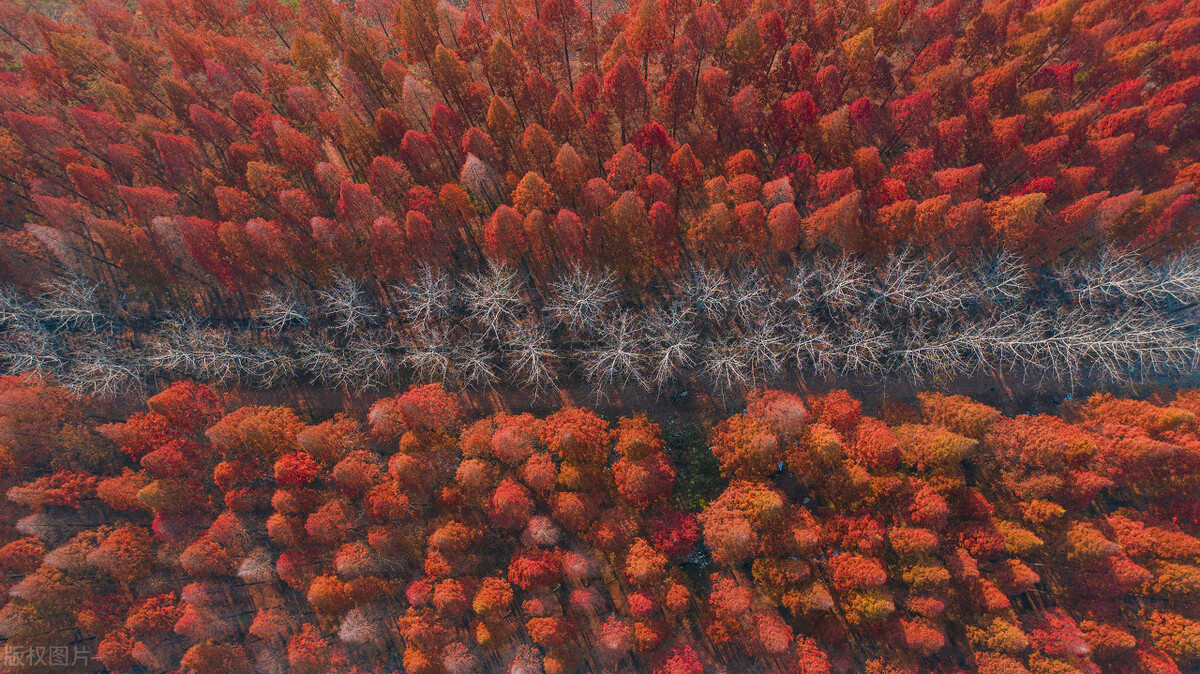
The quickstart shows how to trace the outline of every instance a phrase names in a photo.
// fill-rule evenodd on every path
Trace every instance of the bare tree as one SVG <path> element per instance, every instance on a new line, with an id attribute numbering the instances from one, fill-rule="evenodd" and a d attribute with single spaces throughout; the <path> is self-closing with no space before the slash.
<path id="1" fill-rule="evenodd" d="M 452 364 L 457 380 L 468 386 L 492 389 L 498 380 L 498 375 L 493 363 L 495 353 L 478 343 L 469 343 L 461 345 L 452 352 Z"/>
<path id="2" fill-rule="evenodd" d="M 43 321 L 52 324 L 56 330 L 82 329 L 93 333 L 110 322 L 101 309 L 99 298 L 99 287 L 90 281 L 76 275 L 66 279 L 59 279 L 50 283 L 40 295 L 39 313 Z"/>
<path id="3" fill-rule="evenodd" d="M 509 332 L 505 347 L 505 351 L 510 364 L 508 374 L 515 381 L 539 394 L 554 386 L 556 379 L 554 364 L 557 358 L 553 350 L 545 327 L 537 323 L 525 322 Z"/>
<path id="4" fill-rule="evenodd" d="M 776 292 L 757 271 L 751 270 L 741 275 L 730 283 L 728 294 L 730 307 L 735 316 L 746 325 L 755 325 L 769 320 L 777 313 L 775 303 Z"/>
<path id="5" fill-rule="evenodd" d="M 0 288 L 0 327 L 7 327 L 11 325 L 25 326 L 35 320 L 34 312 L 27 302 L 16 289 L 9 286 Z"/>
<path id="6" fill-rule="evenodd" d="M 341 386 L 351 384 L 355 374 L 353 368 L 343 359 L 342 355 L 332 342 L 317 335 L 306 334 L 299 339 L 297 345 L 300 364 L 316 381 L 333 386 Z"/>
<path id="7" fill-rule="evenodd" d="M 632 317 L 627 313 L 622 313 L 611 320 L 604 330 L 602 339 L 599 343 L 583 352 L 583 365 L 586 379 L 597 386 L 597 393 L 603 395 L 603 392 L 615 386 L 628 386 L 631 382 L 647 389 L 647 382 L 642 372 L 646 361 L 644 338 L 638 330 Z"/>
<path id="8" fill-rule="evenodd" d="M 872 301 L 872 307 L 887 312 L 889 307 L 911 314 L 923 311 L 944 315 L 963 308 L 964 304 L 974 293 L 969 283 L 959 274 L 949 266 L 945 258 L 933 263 L 918 257 L 906 250 L 890 256 L 880 274 L 876 295 Z"/>
<path id="9" fill-rule="evenodd" d="M 408 345 L 402 357 L 402 362 L 414 371 L 419 380 L 426 382 L 441 382 L 447 380 L 452 364 L 451 358 L 452 352 L 448 338 L 444 330 L 435 329 L 422 332 L 412 344 Z"/>
<path id="10" fill-rule="evenodd" d="M 834 338 L 826 327 L 813 321 L 809 316 L 805 315 L 788 327 L 785 346 L 790 353 L 795 366 L 801 371 L 810 371 L 819 376 L 827 376 L 836 370 Z"/>
<path id="11" fill-rule="evenodd" d="M 911 329 L 904 332 L 895 349 L 890 355 L 895 363 L 916 379 L 951 377 L 969 372 L 975 363 L 972 357 L 978 339 L 972 326 L 965 327 L 950 321 L 934 321 L 928 319 L 912 324 Z"/>
<path id="12" fill-rule="evenodd" d="M 246 369 L 246 377 L 260 389 L 267 389 L 294 381 L 299 371 L 299 363 L 297 357 L 273 344 L 256 344 L 250 349 Z"/>
<path id="13" fill-rule="evenodd" d="M 787 301 L 796 308 L 806 310 L 814 304 L 821 291 L 817 266 L 806 261 L 801 261 L 792 272 L 787 281 Z"/>
<path id="14" fill-rule="evenodd" d="M 722 272 L 695 265 L 676 287 L 677 291 L 700 318 L 711 321 L 718 321 L 724 318 L 728 312 L 731 301 L 729 280 Z"/>
<path id="15" fill-rule="evenodd" d="M 341 351 L 340 357 L 350 371 L 352 380 L 361 391 L 381 387 L 390 381 L 393 361 L 389 354 L 393 341 L 390 335 L 377 331 L 372 331 L 349 340 Z"/>
<path id="16" fill-rule="evenodd" d="M 750 384 L 749 366 L 747 362 L 747 355 L 743 345 L 721 343 L 709 343 L 702 355 L 702 371 L 720 393 L 726 395 L 746 389 Z"/>
<path id="17" fill-rule="evenodd" d="M 196 355 L 189 342 L 189 334 L 198 327 L 194 318 L 186 316 L 171 316 L 161 322 L 159 331 L 153 336 L 149 351 L 148 361 L 151 367 L 169 376 L 193 375 L 198 371 Z"/>
<path id="18" fill-rule="evenodd" d="M 694 365 L 692 354 L 697 348 L 698 339 L 690 311 L 685 308 L 672 307 L 654 312 L 647 320 L 643 332 L 647 338 L 648 357 L 651 362 L 651 380 L 659 389 L 681 378 L 687 369 Z"/>
<path id="19" fill-rule="evenodd" d="M 1072 384 L 1085 363 L 1089 364 L 1094 371 L 1115 381 L 1128 381 L 1144 377 L 1149 374 L 1172 374 L 1189 371 L 1196 358 L 1195 341 L 1171 321 L 1164 321 L 1161 315 L 1138 308 L 1113 316 L 1099 316 L 1076 309 L 1056 317 L 1055 330 L 1047 341 L 1057 361 L 1062 362 Z"/>
<path id="20" fill-rule="evenodd" d="M 322 313 L 330 322 L 334 329 L 344 334 L 353 334 L 376 318 L 377 314 L 363 290 L 358 282 L 339 271 L 336 275 L 332 284 L 327 288 L 318 292 Z"/>
<path id="21" fill-rule="evenodd" d="M 31 372 L 47 375 L 61 368 L 64 363 L 60 354 L 60 346 L 52 333 L 48 331 L 39 319 L 37 308 L 11 287 L 0 288 L 0 327 L 5 330 L 0 342 L 0 359 L 8 363 L 8 373 L 15 374 Z"/>
<path id="22" fill-rule="evenodd" d="M 168 376 L 186 375 L 206 381 L 228 384 L 238 380 L 249 371 L 251 363 L 250 353 L 230 331 L 202 325 L 193 316 L 171 317 L 163 322 L 162 329 L 152 340 L 146 361 L 151 368 L 161 371 Z"/>
<path id="23" fill-rule="evenodd" d="M 516 321 L 521 312 L 524 301 L 519 289 L 516 275 L 510 268 L 499 265 L 491 265 L 488 270 L 467 276 L 464 291 L 464 297 L 468 309 L 473 317 L 484 327 L 485 331 L 497 337 L 510 325 Z"/>
<path id="24" fill-rule="evenodd" d="M 268 289 L 260 293 L 257 318 L 263 328 L 277 334 L 288 327 L 308 325 L 309 319 L 306 311 L 294 292 L 290 291 L 277 291 Z"/>
<path id="25" fill-rule="evenodd" d="M 805 279 L 805 286 L 812 285 L 814 281 L 819 289 L 813 301 L 822 303 L 837 312 L 850 313 L 860 310 L 865 304 L 867 294 L 871 287 L 871 280 L 868 268 L 861 260 L 847 256 L 842 256 L 837 258 L 820 260 L 813 269 L 810 277 Z"/>
<path id="26" fill-rule="evenodd" d="M 406 320 L 417 323 L 426 324 L 443 321 L 451 316 L 454 287 L 448 274 L 442 270 L 435 270 L 428 266 L 422 266 L 415 281 L 394 286 L 395 291 L 402 303 L 400 313 Z"/>
<path id="27" fill-rule="evenodd" d="M 1194 248 L 1179 253 L 1168 260 L 1158 270 L 1155 283 L 1151 289 L 1153 296 L 1162 300 L 1167 300 L 1183 305 L 1194 305 L 1200 302 L 1200 249 Z"/>
<path id="28" fill-rule="evenodd" d="M 1013 302 L 1023 298 L 1030 288 L 1029 267 L 1015 254 L 1007 250 L 993 256 L 977 266 L 975 277 L 976 285 L 981 299 L 992 304 L 999 304 Z"/>
<path id="29" fill-rule="evenodd" d="M 864 319 L 852 319 L 834 341 L 834 355 L 842 363 L 841 374 L 845 375 L 852 372 L 862 374 L 876 373 L 881 372 L 884 359 L 891 346 L 891 339 L 872 322 Z"/>
<path id="30" fill-rule="evenodd" d="M 1049 315 L 1044 311 L 1025 311 L 1014 309 L 1007 310 L 987 315 L 984 319 L 973 323 L 966 329 L 968 341 L 965 346 L 977 362 L 995 369 L 1000 368 L 1021 373 L 1024 377 L 1034 372 L 1045 372 L 1049 363 L 1045 355 L 1045 335 L 1049 328 Z"/>
<path id="31" fill-rule="evenodd" d="M 607 310 L 616 301 L 618 294 L 615 285 L 615 275 L 607 270 L 601 274 L 594 274 L 574 265 L 566 276 L 551 284 L 553 299 L 547 308 L 548 316 L 558 325 L 564 325 L 573 330 L 583 332 L 595 330 L 603 323 Z"/>
<path id="32" fill-rule="evenodd" d="M 787 346 L 777 319 L 769 318 L 748 333 L 739 337 L 735 342 L 737 348 L 744 354 L 743 358 L 747 365 L 751 384 L 759 384 L 777 378 L 783 371 Z"/>
<path id="33" fill-rule="evenodd" d="M 1154 276 L 1146 265 L 1132 252 L 1107 248 L 1097 257 L 1060 266 L 1056 271 L 1056 276 L 1066 292 L 1084 302 L 1104 302 L 1116 300 L 1134 300 L 1146 296 L 1147 290 L 1155 284 Z"/>
<path id="34" fill-rule="evenodd" d="M 143 384 L 140 374 L 144 370 L 130 355 L 114 349 L 105 342 L 99 340 L 88 344 L 81 352 L 74 354 L 70 368 L 62 378 L 67 387 L 77 392 L 109 398 L 141 391 Z"/>

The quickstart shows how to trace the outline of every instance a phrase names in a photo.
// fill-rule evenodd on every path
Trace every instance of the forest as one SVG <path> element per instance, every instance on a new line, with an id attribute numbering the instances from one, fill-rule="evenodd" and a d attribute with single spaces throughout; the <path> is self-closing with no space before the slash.
<path id="1" fill-rule="evenodd" d="M 840 3 L 650 0 L 619 7 L 592 0 L 471 2 L 254 2 L 80 0 L 71 4 L 8 0 L 0 7 L 0 46 L 13 64 L 0 81 L 0 280 L 0 351 L 8 374 L 38 373 L 88 395 L 148 394 L 179 378 L 264 390 L 292 385 L 388 391 L 437 380 L 468 388 L 714 390 L 733 400 L 750 388 L 805 378 L 836 387 L 847 378 L 975 381 L 1011 378 L 1054 389 L 1187 378 L 1198 354 L 1193 306 L 1200 295 L 1200 255 L 1195 253 L 1200 27 L 1194 2 L 1139 3 L 1116 19 L 1112 0 Z"/>
<path id="2" fill-rule="evenodd" d="M 0 671 L 193 674 L 467 673 L 1182 674 L 1200 665 L 1200 0 L 0 0 Z"/>
<path id="3" fill-rule="evenodd" d="M 843 390 L 807 397 L 762 388 L 749 392 L 744 412 L 716 420 L 689 452 L 641 413 L 608 420 L 585 408 L 564 408 L 543 417 L 501 412 L 476 419 L 440 384 L 428 384 L 375 402 L 365 414 L 306 419 L 287 406 L 238 405 L 205 385 L 176 381 L 125 419 L 96 425 L 97 403 L 25 374 L 0 379 L 0 437 L 6 494 L 5 527 L 15 535 L 0 550 L 7 600 L 0 612 L 0 636 L 28 651 L 42 643 L 96 643 L 91 656 L 108 671 L 265 672 L 507 672 L 652 671 L 658 674 L 699 674 L 706 671 L 869 672 L 1182 672 L 1200 663 L 1200 501 L 1200 392 L 1190 389 L 1154 403 L 1098 394 L 1053 415 L 1007 415 L 963 396 L 930 393 L 870 415 Z"/>

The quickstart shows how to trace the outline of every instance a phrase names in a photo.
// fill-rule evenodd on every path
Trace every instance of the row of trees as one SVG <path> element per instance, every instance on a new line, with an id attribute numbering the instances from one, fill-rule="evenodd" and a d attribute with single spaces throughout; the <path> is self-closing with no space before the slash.
<path id="1" fill-rule="evenodd" d="M 690 262 L 721 268 L 738 259 L 786 268 L 797 252 L 818 249 L 880 256 L 903 245 L 954 253 L 989 245 L 1042 262 L 1112 243 L 1158 256 L 1194 239 L 1200 83 L 1195 2 L 1088 0 L 1034 3 L 886 2 L 876 6 L 786 0 L 766 3 L 641 0 L 616 13 L 603 2 L 472 2 L 464 9 L 428 0 L 353 3 L 353 10 L 322 0 L 253 0 L 244 13 L 209 2 L 143 2 L 132 9 L 111 0 L 79 0 L 55 19 L 18 0 L 4 0 L 0 14 L 0 46 L 17 66 L 0 84 L 0 173 L 3 275 L 20 283 L 75 272 L 121 288 L 152 292 L 159 302 L 238 308 L 263 288 L 322 286 L 339 271 L 369 280 L 413 279 L 423 265 L 477 270 L 491 263 L 519 266 L 545 287 L 569 264 L 611 269 L 634 286 L 673 276 Z"/>
<path id="2" fill-rule="evenodd" d="M 8 505 L 2 510 L 0 636 L 15 654 L 72 643 L 111 671 L 288 672 L 567 672 L 630 668 L 667 674 L 699 673 L 714 663 L 735 671 L 1000 672 L 1181 672 L 1200 665 L 1200 425 L 1200 394 L 1189 390 L 1153 403 L 1098 395 L 1055 416 L 1006 416 L 961 396 L 921 395 L 916 405 L 886 404 L 879 419 L 863 415 L 860 403 L 841 391 L 804 399 L 776 391 L 755 390 L 744 409 L 707 431 L 716 488 L 697 492 L 683 474 L 697 469 L 644 415 L 607 420 L 585 409 L 565 408 L 544 418 L 502 413 L 473 421 L 436 383 L 377 401 L 366 414 L 307 421 L 286 407 L 239 407 L 207 387 L 180 381 L 148 400 L 149 410 L 100 424 L 89 401 L 25 375 L 0 379 L 0 436 Z"/>
<path id="3" fill-rule="evenodd" d="M 814 258 L 788 275 L 769 276 L 754 268 L 733 275 L 698 267 L 672 285 L 636 295 L 621 292 L 614 272 L 593 273 L 576 268 L 544 291 L 511 268 L 497 267 L 458 278 L 426 267 L 412 282 L 387 285 L 381 293 L 344 275 L 317 291 L 264 291 L 249 318 L 218 319 L 131 306 L 84 279 L 52 283 L 31 299 L 14 289 L 0 298 L 0 353 L 10 374 L 33 372 L 59 379 L 78 391 L 109 396 L 136 390 L 155 380 L 186 377 L 212 383 L 267 388 L 301 382 L 357 390 L 398 386 L 405 382 L 451 381 L 462 387 L 544 390 L 582 380 L 602 394 L 622 388 L 671 391 L 699 382 L 726 395 L 800 375 L 828 380 L 889 374 L 914 379 L 1012 375 L 1057 386 L 1189 376 L 1198 356 L 1194 306 L 1200 298 L 1200 254 L 1188 253 L 1153 266 L 1129 254 L 1108 251 L 1095 260 L 1032 272 L 1011 255 L 976 265 L 936 262 L 907 253 L 891 256 L 876 267 L 855 257 Z"/>

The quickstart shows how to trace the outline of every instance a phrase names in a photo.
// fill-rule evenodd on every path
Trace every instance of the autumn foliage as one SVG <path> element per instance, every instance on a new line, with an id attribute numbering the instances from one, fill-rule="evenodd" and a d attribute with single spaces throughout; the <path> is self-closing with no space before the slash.
<path id="1" fill-rule="evenodd" d="M 1052 413 L 1013 414 L 961 395 L 918 393 L 912 401 L 855 400 L 841 379 L 994 377 L 1070 385 L 1194 374 L 1200 275 L 1200 0 L 588 1 L 0 0 L 0 364 L 0 572 L 0 644 L 10 660 L 69 643 L 107 672 L 541 672 L 1065 673 L 1200 672 L 1200 391 L 1160 389 L 1148 399 L 1076 395 Z M 640 389 L 680 399 L 699 388 L 744 403 L 691 423 L 649 408 L 615 414 L 574 406 L 531 413 L 504 397 L 511 387 L 547 394 L 571 372 L 601 396 Z M 355 394 L 341 411 L 279 404 L 278 389 L 299 382 Z M 495 392 L 493 414 L 465 405 L 457 386 Z"/>
<path id="2" fill-rule="evenodd" d="M 0 629 L 11 645 L 56 645 L 69 630 L 105 668 L 232 672 L 284 665 L 295 671 L 595 670 L 624 666 L 670 674 L 766 664 L 793 671 L 1190 671 L 1200 664 L 1200 503 L 1200 395 L 1193 390 L 1146 402 L 1100 394 L 1062 408 L 1061 416 L 1008 415 L 962 396 L 922 393 L 914 407 L 892 404 L 877 418 L 842 390 L 805 398 L 779 391 L 753 391 L 743 412 L 716 424 L 706 441 L 724 478 L 697 512 L 678 473 L 692 464 L 645 415 L 608 420 L 587 409 L 566 408 L 545 417 L 502 413 L 474 419 L 438 384 L 375 401 L 369 414 L 313 419 L 285 407 L 242 406 L 202 385 L 177 382 L 123 421 L 94 423 L 94 403 L 27 376 L 0 380 L 0 430 L 8 502 L 0 561 L 5 577 Z"/>
<path id="3" fill-rule="evenodd" d="M 632 284 L 671 275 L 685 259 L 777 265 L 814 248 L 872 255 L 910 245 L 935 253 L 1004 247 L 1041 262 L 1111 243 L 1161 255 L 1194 239 L 1197 168 L 1197 3 L 1172 0 L 1121 5 L 1120 18 L 1105 0 L 884 3 L 734 2 L 528 3 L 363 2 L 254 0 L 243 9 L 205 2 L 79 0 L 53 18 L 9 0 L 0 6 L 0 48 L 12 65 L 0 85 L 0 191 L 3 195 L 0 265 L 4 279 L 25 284 L 68 271 L 164 295 L 167 288 L 234 299 L 266 287 L 328 282 L 337 269 L 364 279 L 410 278 L 423 266 L 475 269 L 487 262 L 520 266 L 544 281 L 569 264 L 612 268 Z"/>

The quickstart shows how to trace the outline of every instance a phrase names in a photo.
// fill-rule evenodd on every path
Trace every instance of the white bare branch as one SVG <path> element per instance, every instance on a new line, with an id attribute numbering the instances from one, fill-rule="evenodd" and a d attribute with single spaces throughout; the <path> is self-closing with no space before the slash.
<path id="1" fill-rule="evenodd" d="M 246 377 L 259 388 L 267 389 L 294 381 L 298 373 L 300 364 L 297 358 L 275 346 L 270 344 L 257 344 L 251 349 L 246 369 Z"/>
<path id="2" fill-rule="evenodd" d="M 475 343 L 461 346 L 452 352 L 452 364 L 457 379 L 465 385 L 481 389 L 489 389 L 494 387 L 498 380 L 497 370 L 493 364 L 494 353 L 480 344 Z"/>
<path id="3" fill-rule="evenodd" d="M 1030 289 L 1029 267 L 1016 255 L 1008 251 L 1004 251 L 982 263 L 977 269 L 976 284 L 981 298 L 989 303 L 998 304 L 1016 301 L 1023 297 Z"/>
<path id="4" fill-rule="evenodd" d="M 0 327 L 15 326 L 19 328 L 26 327 L 36 320 L 34 310 L 15 288 L 7 286 L 0 288 Z"/>
<path id="5" fill-rule="evenodd" d="M 787 344 L 778 321 L 772 317 L 759 325 L 752 331 L 738 338 L 735 343 L 737 348 L 744 354 L 744 359 L 749 369 L 749 378 L 754 385 L 772 380 L 782 374 L 786 360 Z"/>
<path id="6" fill-rule="evenodd" d="M 655 312 L 645 319 L 646 325 L 643 330 L 647 340 L 648 357 L 652 364 L 651 381 L 660 388 L 681 378 L 688 368 L 694 365 L 692 354 L 697 348 L 698 338 L 690 312 L 685 308 L 670 308 Z"/>
<path id="7" fill-rule="evenodd" d="M 917 379 L 950 377 L 970 372 L 975 363 L 972 356 L 979 341 L 973 325 L 963 327 L 948 321 L 931 321 L 927 319 L 916 324 L 902 335 L 900 342 L 891 354 L 892 359 Z"/>
<path id="8" fill-rule="evenodd" d="M 836 370 L 834 338 L 827 328 L 816 323 L 807 316 L 802 316 L 800 320 L 791 326 L 786 341 L 786 347 L 799 371 L 809 371 L 819 376 L 827 376 Z"/>
<path id="9" fill-rule="evenodd" d="M 703 354 L 702 361 L 702 369 L 704 374 L 712 383 L 716 389 L 723 394 L 730 394 L 747 388 L 751 384 L 747 354 L 742 344 L 713 343 L 708 345 Z"/>
<path id="10" fill-rule="evenodd" d="M 336 275 L 332 284 L 327 288 L 318 292 L 322 313 L 330 322 L 333 328 L 344 334 L 353 334 L 376 318 L 377 314 L 359 283 L 340 271 Z"/>
<path id="11" fill-rule="evenodd" d="M 973 288 L 958 272 L 950 268 L 946 259 L 932 263 L 906 250 L 890 256 L 880 275 L 876 296 L 872 301 L 872 305 L 885 311 L 891 308 L 910 314 L 914 314 L 922 311 L 942 315 L 961 309 L 966 301 L 974 294 Z"/>
<path id="12" fill-rule="evenodd" d="M 751 270 L 733 281 L 729 287 L 729 304 L 735 316 L 745 324 L 756 324 L 766 320 L 771 320 L 776 313 L 775 299 L 778 295 L 756 271 Z"/>
<path id="13" fill-rule="evenodd" d="M 682 297 L 700 318 L 712 321 L 718 321 L 725 317 L 728 312 L 731 302 L 730 286 L 728 278 L 721 271 L 711 270 L 702 266 L 696 266 L 676 287 Z"/>
<path id="14" fill-rule="evenodd" d="M 390 335 L 376 331 L 357 336 L 346 344 L 339 356 L 351 372 L 351 376 L 359 388 L 368 390 L 380 387 L 388 382 L 393 368 L 393 361 L 389 353 L 393 341 Z"/>
<path id="15" fill-rule="evenodd" d="M 868 268 L 862 261 L 845 256 L 834 259 L 823 259 L 813 268 L 812 277 L 818 289 L 813 300 L 824 304 L 835 311 L 845 313 L 855 312 L 864 306 L 866 296 L 870 290 L 871 282 Z"/>
<path id="16" fill-rule="evenodd" d="M 0 341 L 0 359 L 8 363 L 9 374 L 36 373 L 43 375 L 49 375 L 61 369 L 64 363 L 53 336 L 39 324 L 34 323 L 17 330 L 8 330 Z"/>
<path id="17" fill-rule="evenodd" d="M 267 289 L 259 295 L 259 306 L 257 314 L 257 318 L 263 328 L 274 333 L 278 333 L 289 327 L 307 325 L 309 318 L 301 303 L 292 291 L 277 291 Z"/>
<path id="18" fill-rule="evenodd" d="M 109 398 L 141 391 L 142 382 L 140 375 L 142 368 L 127 355 L 113 348 L 103 341 L 94 341 L 72 358 L 72 366 L 64 376 L 64 383 L 74 391 L 104 398 Z"/>
<path id="19" fill-rule="evenodd" d="M 599 393 L 617 386 L 628 386 L 631 382 L 647 389 L 647 382 L 643 374 L 646 358 L 644 337 L 636 327 L 633 318 L 627 313 L 623 313 L 611 320 L 604 330 L 603 337 L 599 343 L 583 352 L 583 361 L 585 377 L 591 383 L 596 385 Z"/>
<path id="20" fill-rule="evenodd" d="M 499 336 L 506 328 L 517 320 L 524 302 L 518 284 L 516 274 L 509 268 L 493 264 L 488 270 L 467 276 L 464 291 L 464 297 L 469 312 L 492 335 Z"/>
<path id="21" fill-rule="evenodd" d="M 820 272 L 818 266 L 805 262 L 801 262 L 788 278 L 787 285 L 787 301 L 801 310 L 807 310 L 812 307 L 821 293 Z"/>
<path id="22" fill-rule="evenodd" d="M 1147 294 L 1147 289 L 1154 285 L 1156 279 L 1144 262 L 1131 252 L 1107 248 L 1097 257 L 1062 266 L 1056 271 L 1056 275 L 1066 292 L 1085 302 L 1100 302 L 1136 299 Z"/>
<path id="23" fill-rule="evenodd" d="M 452 351 L 449 341 L 444 330 L 435 329 L 422 332 L 413 343 L 406 348 L 402 361 L 405 365 L 413 370 L 419 380 L 426 382 L 438 382 L 445 381 L 452 367 L 451 355 Z"/>
<path id="24" fill-rule="evenodd" d="M 834 355 L 842 363 L 841 374 L 845 375 L 850 373 L 867 374 L 882 372 L 884 359 L 891 347 L 891 339 L 871 321 L 862 319 L 852 319 L 844 331 L 834 341 Z"/>
<path id="25" fill-rule="evenodd" d="M 341 386 L 353 383 L 355 374 L 353 369 L 343 358 L 339 350 L 328 340 L 315 335 L 303 335 L 298 342 L 298 353 L 301 365 L 316 381 L 332 386 Z"/>
<path id="26" fill-rule="evenodd" d="M 401 303 L 400 313 L 407 320 L 422 324 L 443 321 L 451 315 L 454 287 L 448 274 L 443 270 L 435 270 L 428 266 L 423 266 L 419 271 L 417 279 L 410 283 L 395 285 L 394 289 Z"/>
<path id="27" fill-rule="evenodd" d="M 506 341 L 505 350 L 509 363 L 509 375 L 514 381 L 536 393 L 540 393 L 554 386 L 556 379 L 554 364 L 557 358 L 553 350 L 545 327 L 539 324 L 528 322 L 519 325 L 509 333 Z"/>
<path id="28" fill-rule="evenodd" d="M 598 275 L 584 270 L 574 265 L 571 270 L 565 277 L 551 284 L 554 299 L 547 308 L 548 316 L 558 325 L 564 325 L 573 330 L 584 332 L 595 330 L 603 323 L 607 310 L 616 300 L 618 295 L 615 285 L 615 276 L 610 270 Z"/>
<path id="29" fill-rule="evenodd" d="M 88 280 L 77 276 L 67 279 L 61 279 L 51 282 L 40 295 L 40 315 L 43 320 L 53 325 L 56 331 L 61 330 L 79 329 L 94 332 L 109 323 L 107 316 L 101 310 L 99 299 L 99 287 Z"/>

